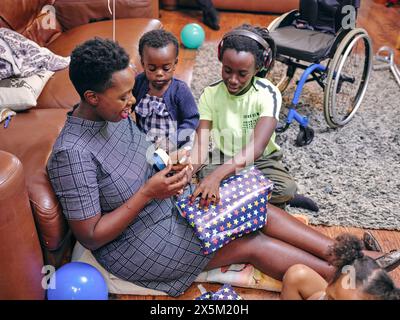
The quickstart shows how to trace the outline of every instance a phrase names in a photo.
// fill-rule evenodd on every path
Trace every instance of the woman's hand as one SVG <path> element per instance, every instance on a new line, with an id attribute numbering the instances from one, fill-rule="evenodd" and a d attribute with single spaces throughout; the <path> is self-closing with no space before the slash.
<path id="1" fill-rule="evenodd" d="M 190 149 L 184 148 L 183 148 L 173 152 L 169 155 L 173 166 L 172 169 L 174 171 L 180 171 L 187 167 L 192 168 L 191 155 Z"/>
<path id="2" fill-rule="evenodd" d="M 143 187 L 143 193 L 149 200 L 154 199 L 164 199 L 181 193 L 182 189 L 186 186 L 189 180 L 188 179 L 187 169 L 183 169 L 183 170 L 171 176 L 167 177 L 167 174 L 171 172 L 172 168 L 172 164 L 169 164 L 166 168 L 151 177 Z"/>
<path id="3" fill-rule="evenodd" d="M 201 207 L 208 207 L 211 203 L 218 204 L 220 200 L 219 188 L 222 179 L 218 177 L 218 175 L 213 172 L 201 181 L 193 193 L 191 197 L 192 204 L 196 198 L 201 195 L 201 198 L 199 203 Z"/>

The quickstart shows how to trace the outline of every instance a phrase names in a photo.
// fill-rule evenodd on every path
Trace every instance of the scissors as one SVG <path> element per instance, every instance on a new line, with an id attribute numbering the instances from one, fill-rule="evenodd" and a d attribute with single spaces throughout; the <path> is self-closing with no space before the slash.
<path id="1" fill-rule="evenodd" d="M 376 65 L 373 66 L 373 70 L 377 70 L 390 69 L 400 87 L 400 71 L 394 61 L 394 52 L 392 48 L 385 46 L 383 46 L 378 50 L 376 56 L 375 54 L 375 58 L 377 61 L 384 62 L 384 64 L 380 64 Z"/>

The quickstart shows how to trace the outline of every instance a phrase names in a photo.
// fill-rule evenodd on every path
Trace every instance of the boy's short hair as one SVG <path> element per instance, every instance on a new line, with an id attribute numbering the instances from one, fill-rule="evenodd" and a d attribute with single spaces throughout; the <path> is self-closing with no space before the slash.
<path id="1" fill-rule="evenodd" d="M 123 70 L 128 67 L 130 58 L 126 51 L 117 43 L 113 41 L 96 37 L 77 46 L 73 51 L 71 55 L 71 60 L 69 70 L 69 76 L 76 90 L 82 99 L 84 99 L 84 93 L 88 90 L 92 90 L 96 92 L 103 92 L 112 86 L 112 73 Z"/>
<path id="2" fill-rule="evenodd" d="M 174 45 L 176 53 L 177 58 L 179 51 L 179 44 L 177 39 L 172 33 L 162 29 L 156 29 L 158 30 L 153 30 L 145 33 L 140 39 L 139 44 L 139 53 L 142 60 L 143 56 L 144 47 L 147 46 L 153 48 L 163 48 L 170 44 Z"/>

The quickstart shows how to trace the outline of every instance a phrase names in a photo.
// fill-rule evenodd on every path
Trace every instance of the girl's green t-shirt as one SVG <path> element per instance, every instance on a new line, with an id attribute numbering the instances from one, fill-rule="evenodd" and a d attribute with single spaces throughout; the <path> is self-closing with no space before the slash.
<path id="1" fill-rule="evenodd" d="M 207 120 L 212 122 L 212 136 L 216 145 L 224 154 L 232 157 L 240 151 L 249 141 L 256 124 L 260 117 L 273 117 L 279 120 L 279 116 L 282 100 L 280 91 L 269 80 L 262 78 L 254 77 L 252 87 L 244 94 L 239 96 L 231 95 L 222 80 L 211 85 L 205 88 L 199 100 L 199 106 L 200 120 Z M 275 141 L 276 134 L 274 132 L 265 150 L 263 156 L 268 155 L 275 151 L 280 150 L 280 148 Z"/>

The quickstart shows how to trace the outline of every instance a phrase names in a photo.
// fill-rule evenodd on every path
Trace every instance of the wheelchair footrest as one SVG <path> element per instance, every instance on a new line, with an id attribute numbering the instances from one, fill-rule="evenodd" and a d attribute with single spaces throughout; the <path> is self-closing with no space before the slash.
<path id="1" fill-rule="evenodd" d="M 308 126 L 306 127 L 300 125 L 300 130 L 297 136 L 296 141 L 296 145 L 299 146 L 303 146 L 307 145 L 311 143 L 314 137 L 314 130 Z"/>

